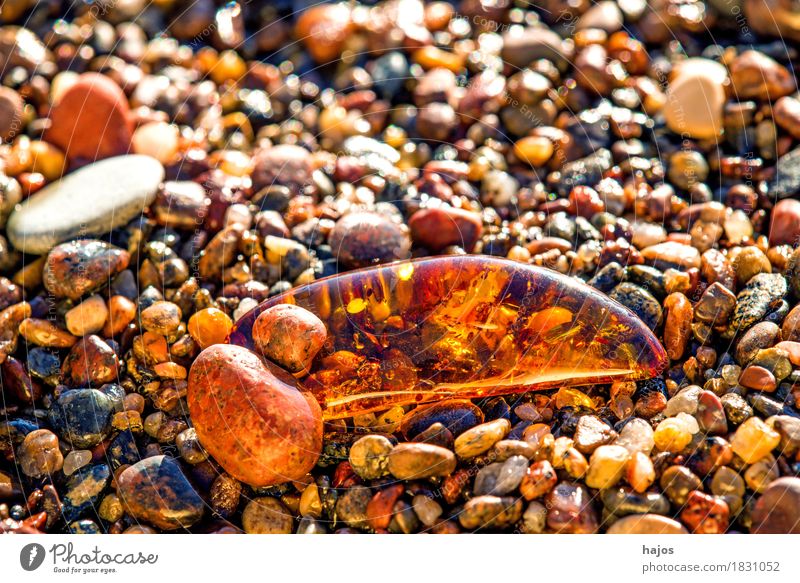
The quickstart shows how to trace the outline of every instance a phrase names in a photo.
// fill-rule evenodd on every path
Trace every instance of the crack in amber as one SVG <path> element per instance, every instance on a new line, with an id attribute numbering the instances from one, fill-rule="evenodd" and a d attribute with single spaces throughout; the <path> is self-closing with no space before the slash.
<path id="1" fill-rule="evenodd" d="M 654 335 L 632 312 L 591 287 L 551 270 L 486 256 L 449 256 L 408 261 L 349 272 L 314 282 L 265 301 L 241 319 L 230 334 L 229 342 L 254 349 L 251 332 L 256 317 L 267 308 L 280 303 L 298 304 L 316 314 L 326 325 L 329 338 L 311 365 L 310 373 L 298 380 L 320 400 L 325 418 L 341 418 L 401 405 L 454 397 L 474 398 L 561 387 L 650 378 L 661 373 L 667 366 L 666 353 Z"/>

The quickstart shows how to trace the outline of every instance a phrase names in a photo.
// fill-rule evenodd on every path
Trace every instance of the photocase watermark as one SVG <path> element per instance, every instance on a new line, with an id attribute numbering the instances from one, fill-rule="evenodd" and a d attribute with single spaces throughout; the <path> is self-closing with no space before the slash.
<path id="1" fill-rule="evenodd" d="M 140 552 L 124 552 L 120 553 L 106 552 L 96 545 L 88 550 L 77 550 L 72 542 L 65 544 L 58 543 L 53 545 L 47 550 L 40 543 L 30 543 L 23 546 L 20 552 L 20 565 L 25 571 L 32 572 L 43 566 L 47 569 L 52 569 L 52 573 L 81 575 L 92 574 L 113 574 L 119 572 L 119 567 L 139 565 L 155 565 L 159 558 L 158 554 L 147 554 Z"/>

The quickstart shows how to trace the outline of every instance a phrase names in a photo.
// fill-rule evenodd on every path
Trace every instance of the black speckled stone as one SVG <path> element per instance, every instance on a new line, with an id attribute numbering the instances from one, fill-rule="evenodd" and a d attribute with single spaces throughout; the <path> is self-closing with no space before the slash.
<path id="1" fill-rule="evenodd" d="M 65 391 L 52 406 L 48 413 L 50 421 L 55 431 L 63 438 L 78 448 L 90 448 L 100 443 L 109 433 L 111 429 L 110 423 L 112 414 L 119 409 L 120 404 L 118 400 L 97 389 L 75 389 Z"/>
<path id="2" fill-rule="evenodd" d="M 69 523 L 79 518 L 85 513 L 99 504 L 102 495 L 110 483 L 111 473 L 109 466 L 102 464 L 82 468 L 70 477 L 65 485 L 63 499 L 63 517 Z"/>
<path id="3" fill-rule="evenodd" d="M 615 287 L 609 294 L 609 297 L 625 306 L 634 312 L 651 330 L 655 330 L 658 326 L 662 317 L 662 309 L 660 304 L 652 294 L 643 288 L 630 282 L 623 282 Z"/>

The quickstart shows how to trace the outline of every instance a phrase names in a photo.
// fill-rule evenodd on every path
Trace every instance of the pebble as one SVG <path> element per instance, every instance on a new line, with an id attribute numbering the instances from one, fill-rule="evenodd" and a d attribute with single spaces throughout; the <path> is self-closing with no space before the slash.
<path id="1" fill-rule="evenodd" d="M 7 141 L 11 141 L 20 131 L 23 128 L 24 102 L 18 93 L 10 88 L 4 86 L 0 88 L 0 139 Z"/>
<path id="2" fill-rule="evenodd" d="M 774 375 L 766 368 L 759 366 L 750 365 L 744 369 L 739 379 L 739 383 L 743 386 L 755 390 L 767 392 L 773 392 L 777 387 L 777 382 Z"/>
<path id="3" fill-rule="evenodd" d="M 476 476 L 473 490 L 475 494 L 480 495 L 490 494 L 500 496 L 511 494 L 520 484 L 528 469 L 529 460 L 523 456 L 513 456 L 501 463 L 488 464 L 481 469 Z"/>
<path id="4" fill-rule="evenodd" d="M 45 135 L 45 139 L 63 150 L 72 164 L 81 165 L 97 160 L 125 154 L 130 149 L 133 132 L 133 116 L 129 108 L 128 101 L 122 89 L 109 77 L 95 73 L 84 73 L 66 90 L 50 111 L 51 124 Z"/>
<path id="5" fill-rule="evenodd" d="M 165 122 L 149 122 L 138 127 L 132 135 L 132 149 L 134 153 L 148 156 L 165 165 L 173 161 L 178 152 L 179 144 L 179 127 Z"/>
<path id="6" fill-rule="evenodd" d="M 310 7 L 302 12 L 295 25 L 295 37 L 302 40 L 314 60 L 321 65 L 339 58 L 347 40 L 352 33 L 351 8 L 345 4 L 323 4 Z"/>
<path id="7" fill-rule="evenodd" d="M 655 481 L 656 477 L 655 469 L 653 463 L 647 455 L 639 451 L 635 451 L 631 456 L 626 467 L 625 478 L 626 480 L 636 492 L 641 493 L 645 492 Z"/>
<path id="8" fill-rule="evenodd" d="M 695 490 L 689 493 L 684 508 L 681 513 L 681 520 L 696 534 L 722 534 L 727 530 L 729 521 L 729 506 L 720 499 Z"/>
<path id="9" fill-rule="evenodd" d="M 654 446 L 653 430 L 651 426 L 647 421 L 637 418 L 631 418 L 620 431 L 619 435 L 614 444 L 625 448 L 632 454 L 639 452 L 649 455 Z"/>
<path id="10" fill-rule="evenodd" d="M 617 433 L 607 424 L 597 417 L 592 415 L 583 415 L 578 421 L 573 438 L 574 438 L 575 446 L 582 454 L 592 454 L 599 446 L 611 444 L 617 437 Z"/>
<path id="11" fill-rule="evenodd" d="M 127 267 L 130 257 L 127 252 L 102 241 L 84 239 L 60 244 L 49 252 L 44 266 L 43 279 L 44 285 L 48 291 L 58 298 L 66 297 L 73 300 L 80 299 L 84 294 L 96 290 L 109 283 L 119 273 Z"/>
<path id="12" fill-rule="evenodd" d="M 92 454 L 90 450 L 71 450 L 64 458 L 63 471 L 66 476 L 69 476 L 73 474 L 78 470 L 88 465 L 92 459 Z"/>
<path id="13" fill-rule="evenodd" d="M 616 286 L 609 294 L 610 298 L 620 303 L 632 311 L 651 329 L 657 328 L 662 318 L 662 308 L 660 302 L 654 298 L 652 294 L 643 288 L 632 283 L 624 282 Z"/>
<path id="14" fill-rule="evenodd" d="M 430 527 L 437 523 L 443 512 L 442 506 L 430 497 L 424 494 L 418 494 L 414 496 L 412 503 L 413 508 L 423 525 Z"/>
<path id="15" fill-rule="evenodd" d="M 751 532 L 763 534 L 800 534 L 800 478 L 794 477 L 781 477 L 770 483 L 756 502 L 752 512 L 752 523 Z"/>
<path id="16" fill-rule="evenodd" d="M 109 434 L 111 430 L 111 416 L 122 409 L 122 403 L 115 396 L 96 389 L 72 389 L 62 392 L 48 411 L 48 417 L 53 428 L 61 437 L 77 448 L 91 448 L 102 442 Z"/>
<path id="17" fill-rule="evenodd" d="M 443 205 L 438 207 L 423 209 L 413 214 L 408 223 L 412 240 L 417 244 L 434 251 L 439 251 L 449 246 L 456 245 L 470 252 L 483 233 L 482 221 L 479 214 L 465 210 Z"/>
<path id="18" fill-rule="evenodd" d="M 188 320 L 187 329 L 193 340 L 203 349 L 207 348 L 215 344 L 221 344 L 225 342 L 233 326 L 231 318 L 224 312 L 216 308 L 205 308 L 194 313 Z"/>
<path id="19" fill-rule="evenodd" d="M 283 144 L 266 148 L 255 154 L 253 161 L 252 179 L 254 192 L 270 186 L 279 185 L 289 187 L 294 195 L 302 194 L 312 181 L 313 166 L 311 152 L 297 145 Z"/>
<path id="20" fill-rule="evenodd" d="M 68 478 L 61 495 L 63 503 L 62 511 L 64 519 L 68 521 L 75 520 L 91 509 L 97 508 L 101 498 L 111 480 L 111 470 L 107 465 L 103 464 L 82 467 Z"/>
<path id="21" fill-rule="evenodd" d="M 120 366 L 119 360 L 113 349 L 96 335 L 90 335 L 83 338 L 73 346 L 63 363 L 61 371 L 64 381 L 76 387 L 91 385 L 98 386 L 117 380 Z"/>
<path id="22" fill-rule="evenodd" d="M 358 485 L 347 489 L 337 500 L 335 506 L 336 515 L 349 526 L 355 528 L 362 528 L 366 527 L 368 522 L 367 511 L 367 507 L 373 496 L 372 492 L 369 488 Z"/>
<path id="23" fill-rule="evenodd" d="M 630 455 L 627 449 L 618 445 L 605 445 L 596 449 L 589 460 L 589 467 L 585 479 L 586 485 L 592 488 L 601 489 L 609 488 L 613 486 L 622 479 Z"/>
<path id="24" fill-rule="evenodd" d="M 530 501 L 522 516 L 521 531 L 526 534 L 539 534 L 544 532 L 546 528 L 547 512 L 547 508 L 539 502 L 535 501 Z"/>
<path id="25" fill-rule="evenodd" d="M 540 460 L 530 465 L 520 483 L 520 492 L 526 500 L 532 500 L 542 497 L 555 487 L 558 482 L 558 477 L 555 470 L 549 461 L 545 460 Z"/>
<path id="26" fill-rule="evenodd" d="M 698 139 L 715 139 L 723 129 L 723 109 L 726 99 L 724 84 L 727 78 L 727 71 L 722 65 L 708 59 L 692 58 L 685 61 L 680 67 L 675 79 L 669 84 L 663 113 L 668 127 L 675 133 Z"/>
<path id="27" fill-rule="evenodd" d="M 402 417 L 400 432 L 409 440 L 420 441 L 419 436 L 424 432 L 436 424 L 440 425 L 454 435 L 458 435 L 484 421 L 484 412 L 469 400 L 448 400 L 417 407 Z"/>
<path id="28" fill-rule="evenodd" d="M 710 435 L 723 435 L 728 433 L 728 424 L 723 404 L 719 397 L 710 391 L 703 391 L 699 394 L 697 410 L 695 414 L 700 430 Z"/>
<path id="29" fill-rule="evenodd" d="M 745 284 L 755 275 L 761 273 L 772 273 L 770 261 L 762 251 L 756 247 L 752 246 L 743 248 L 733 257 L 732 263 L 737 279 L 740 284 Z"/>
<path id="30" fill-rule="evenodd" d="M 736 362 L 741 365 L 745 365 L 753 360 L 760 350 L 774 345 L 781 336 L 781 330 L 774 322 L 759 322 L 754 325 L 744 333 L 736 346 L 734 353 Z"/>
<path id="31" fill-rule="evenodd" d="M 772 211 L 769 232 L 769 243 L 774 246 L 786 244 L 796 246 L 800 243 L 800 201 L 793 199 L 785 199 L 777 202 Z"/>
<path id="32" fill-rule="evenodd" d="M 676 242 L 672 241 L 668 241 L 641 249 L 641 255 L 645 260 L 676 267 L 684 269 L 693 268 L 699 268 L 701 264 L 701 259 L 700 252 L 694 247 Z"/>
<path id="33" fill-rule="evenodd" d="M 141 311 L 139 319 L 141 327 L 146 331 L 163 336 L 169 337 L 176 333 L 181 323 L 182 314 L 180 309 L 175 303 L 164 301 L 156 301 Z"/>
<path id="34" fill-rule="evenodd" d="M 354 472 L 362 478 L 366 480 L 378 479 L 389 474 L 389 457 L 393 447 L 392 443 L 386 437 L 379 435 L 367 435 L 354 442 L 349 451 L 349 462 Z"/>
<path id="35" fill-rule="evenodd" d="M 788 291 L 786 279 L 780 274 L 761 273 L 752 277 L 737 298 L 737 303 L 730 324 L 729 328 L 734 334 L 746 330 L 766 316 L 772 303 L 783 298 Z"/>
<path id="36" fill-rule="evenodd" d="M 546 59 L 550 60 L 559 67 L 566 65 L 570 57 L 570 51 L 557 33 L 544 27 L 510 27 L 503 35 L 503 41 L 501 55 L 501 60 L 518 70 L 528 66 L 532 62 L 539 59 Z"/>
<path id="37" fill-rule="evenodd" d="M 406 226 L 397 223 L 386 216 L 370 212 L 354 212 L 346 215 L 337 221 L 329 236 L 329 244 L 335 257 L 341 266 L 346 269 L 353 269 L 376 264 L 408 259 L 410 255 L 411 240 Z"/>
<path id="38" fill-rule="evenodd" d="M 521 501 L 513 497 L 487 496 L 472 497 L 464 506 L 458 517 L 460 525 L 469 530 L 484 528 L 502 528 L 510 526 L 519 521 L 523 512 L 523 505 Z"/>
<path id="39" fill-rule="evenodd" d="M 616 516 L 622 516 L 634 514 L 643 514 L 652 513 L 662 515 L 667 515 L 670 510 L 670 503 L 663 495 L 655 492 L 643 493 L 633 492 L 625 488 L 616 487 L 603 490 L 600 494 L 600 498 L 604 506 L 608 512 Z"/>
<path id="40" fill-rule="evenodd" d="M 38 429 L 27 434 L 17 453 L 17 460 L 22 473 L 33 478 L 50 477 L 62 468 L 64 459 L 60 450 L 58 437 L 51 431 L 44 429 Z"/>
<path id="41" fill-rule="evenodd" d="M 100 295 L 93 295 L 88 298 L 70 310 L 65 315 L 65 320 L 66 326 L 70 333 L 76 336 L 82 336 L 99 332 L 103 329 L 109 314 L 105 301 Z"/>
<path id="42" fill-rule="evenodd" d="M 679 292 L 673 292 L 664 301 L 664 307 L 666 311 L 664 334 L 664 343 L 668 356 L 673 360 L 679 360 L 685 352 L 691 336 L 691 323 L 694 315 L 694 311 L 690 301 L 685 295 Z"/>
<path id="43" fill-rule="evenodd" d="M 780 442 L 780 435 L 763 421 L 756 417 L 751 417 L 742 423 L 736 431 L 730 441 L 733 450 L 745 463 L 752 464 L 767 456 Z"/>
<path id="44" fill-rule="evenodd" d="M 496 420 L 480 424 L 466 431 L 457 437 L 455 441 L 455 453 L 461 459 L 469 459 L 487 451 L 506 436 L 511 428 L 510 422 L 506 419 L 501 418 Z"/>
<path id="45" fill-rule="evenodd" d="M 320 407 L 314 398 L 299 391 L 292 378 L 275 367 L 269 367 L 254 353 L 236 345 L 214 345 L 204 350 L 193 363 L 189 374 L 187 401 L 192 420 L 201 444 L 226 471 L 234 477 L 253 486 L 269 486 L 301 478 L 315 465 L 322 448 L 322 424 Z"/>
<path id="46" fill-rule="evenodd" d="M 135 518 L 150 523 L 163 530 L 185 529 L 201 519 L 204 511 L 205 503 L 184 475 L 179 462 L 167 456 L 158 455 L 141 460 L 125 469 L 117 478 L 117 492 L 129 514 Z"/>
<path id="47" fill-rule="evenodd" d="M 706 288 L 699 300 L 694 307 L 694 317 L 699 321 L 714 325 L 726 325 L 736 305 L 736 296 L 728 289 L 717 281 Z"/>
<path id="48" fill-rule="evenodd" d="M 394 447 L 388 457 L 388 470 L 396 478 L 401 480 L 416 479 L 450 475 L 456 469 L 457 461 L 453 452 L 442 447 L 425 443 L 401 443 Z"/>
<path id="49" fill-rule="evenodd" d="M 593 504 L 594 498 L 586 487 L 580 484 L 573 484 L 565 482 L 561 482 L 547 495 L 545 505 L 548 509 L 547 518 L 547 526 L 553 531 L 566 534 L 591 534 L 596 533 L 599 527 L 597 513 Z"/>
<path id="50" fill-rule="evenodd" d="M 607 530 L 607 534 L 641 534 L 645 535 L 662 534 L 688 534 L 687 529 L 677 521 L 667 517 L 656 514 L 636 514 L 621 518 L 613 523 Z"/>
<path id="51" fill-rule="evenodd" d="M 676 505 L 683 505 L 691 491 L 702 489 L 702 482 L 698 476 L 693 473 L 690 469 L 682 466 L 673 465 L 664 470 L 660 478 L 659 483 L 664 494 Z"/>
<path id="52" fill-rule="evenodd" d="M 741 100 L 754 99 L 774 102 L 779 98 L 790 94 L 796 90 L 796 84 L 790 71 L 768 56 L 761 52 L 754 50 L 746 50 L 737 56 L 730 65 L 731 80 L 735 96 Z"/>
<path id="53" fill-rule="evenodd" d="M 270 497 L 259 497 L 248 502 L 242 514 L 242 524 L 244 531 L 248 534 L 292 534 L 294 523 L 292 514 L 278 499 Z"/>
<path id="54" fill-rule="evenodd" d="M 275 305 L 260 313 L 253 324 L 252 333 L 256 349 L 268 359 L 293 373 L 309 369 L 313 359 L 323 346 L 327 337 L 327 330 L 324 323 L 313 313 L 299 306 L 293 305 Z"/>

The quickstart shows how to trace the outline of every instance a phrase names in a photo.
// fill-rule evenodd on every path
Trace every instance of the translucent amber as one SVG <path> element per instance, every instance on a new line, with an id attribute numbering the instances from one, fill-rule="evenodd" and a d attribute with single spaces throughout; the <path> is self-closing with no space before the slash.
<path id="1" fill-rule="evenodd" d="M 342 418 L 399 405 L 453 398 L 471 398 L 598 383 L 649 378 L 657 375 L 667 367 L 666 353 L 652 332 L 630 311 L 589 286 L 556 272 L 497 258 L 481 256 L 450 256 L 402 262 L 346 273 L 302 286 L 262 303 L 236 323 L 229 341 L 254 350 L 251 332 L 256 317 L 267 308 L 282 303 L 296 304 L 316 314 L 328 328 L 327 342 L 313 360 L 309 374 L 298 380 L 320 400 L 326 418 Z"/>

